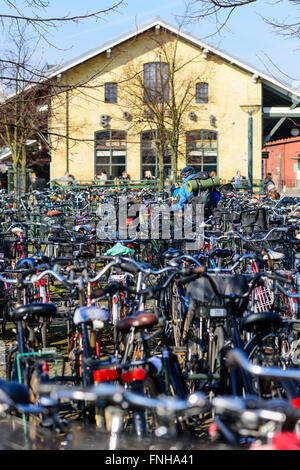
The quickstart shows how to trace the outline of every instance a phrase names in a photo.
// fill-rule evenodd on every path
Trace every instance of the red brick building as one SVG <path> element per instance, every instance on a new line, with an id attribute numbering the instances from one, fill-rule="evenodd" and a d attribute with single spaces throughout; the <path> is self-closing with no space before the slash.
<path id="1" fill-rule="evenodd" d="M 300 136 L 285 139 L 277 140 L 266 143 L 263 152 L 268 152 L 268 158 L 262 160 L 263 170 L 263 174 L 264 178 L 267 172 L 272 173 L 273 179 L 278 189 L 286 186 L 286 188 L 300 188 Z M 280 178 L 281 180 L 281 187 L 280 184 Z"/>

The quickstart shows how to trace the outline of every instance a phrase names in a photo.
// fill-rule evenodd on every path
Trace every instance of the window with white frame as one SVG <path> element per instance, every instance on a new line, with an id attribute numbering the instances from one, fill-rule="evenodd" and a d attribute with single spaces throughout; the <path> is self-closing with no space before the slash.
<path id="1" fill-rule="evenodd" d="M 206 130 L 194 130 L 186 132 L 186 161 L 187 165 L 192 166 L 198 171 L 206 171 L 210 173 L 213 171 L 217 173 L 218 148 L 217 133 L 212 131 Z"/>
<path id="2" fill-rule="evenodd" d="M 108 179 L 113 179 L 122 175 L 122 171 L 126 171 L 127 145 L 127 136 L 125 131 L 113 130 L 105 130 L 103 131 L 99 131 L 95 133 L 95 174 L 100 175 L 101 171 L 105 170 L 107 174 Z"/>

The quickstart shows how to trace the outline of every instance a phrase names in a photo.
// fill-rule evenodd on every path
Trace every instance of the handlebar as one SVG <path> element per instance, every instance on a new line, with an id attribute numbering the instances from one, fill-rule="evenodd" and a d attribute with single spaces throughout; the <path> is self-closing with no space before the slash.
<path id="1" fill-rule="evenodd" d="M 233 294 L 227 295 L 221 294 L 218 290 L 217 285 L 211 276 L 212 272 L 217 274 L 221 272 L 228 272 L 234 268 L 229 268 L 225 270 L 206 270 L 199 263 L 196 267 L 181 268 L 168 266 L 164 268 L 157 270 L 152 269 L 146 265 L 139 263 L 133 259 L 125 257 L 114 257 L 112 261 L 102 268 L 102 269 L 95 277 L 91 278 L 67 279 L 62 275 L 53 269 L 49 269 L 49 265 L 45 264 L 21 271 L 13 271 L 19 276 L 16 278 L 6 278 L 0 274 L 0 281 L 9 284 L 16 284 L 20 283 L 24 285 L 33 284 L 48 276 L 52 276 L 71 292 L 75 285 L 84 282 L 88 282 L 92 283 L 97 281 L 109 270 L 113 267 L 117 266 L 126 271 L 133 273 L 141 272 L 148 276 L 152 275 L 157 276 L 168 273 L 167 279 L 160 285 L 155 285 L 145 290 L 135 291 L 125 286 L 118 284 L 114 286 L 109 286 L 105 289 L 99 291 L 94 298 L 123 289 L 135 295 L 152 295 L 156 292 L 164 289 L 169 286 L 172 280 L 177 276 L 177 282 L 184 284 L 192 281 L 196 279 L 200 276 L 206 277 L 210 283 L 216 295 L 224 299 L 242 299 L 248 297 L 258 282 L 260 278 L 265 277 L 276 281 L 275 286 L 283 293 L 287 296 L 296 299 L 300 298 L 300 294 L 291 294 L 278 283 L 292 284 L 293 281 L 275 273 L 258 273 L 253 276 L 253 284 L 250 286 L 249 291 L 242 295 Z M 44 269 L 41 273 L 36 274 L 40 269 Z M 32 277 L 29 279 L 24 279 L 28 276 Z"/>
<path id="2" fill-rule="evenodd" d="M 289 229 L 285 227 L 275 227 L 270 230 L 263 238 L 247 238 L 243 236 L 240 232 L 233 230 L 234 231 L 225 232 L 224 234 L 217 237 L 211 236 L 207 236 L 200 234 L 204 239 L 211 240 L 211 239 L 216 240 L 227 239 L 231 236 L 237 237 L 246 242 L 259 242 L 266 241 L 272 233 L 276 232 L 280 232 L 287 233 Z"/>
<path id="3" fill-rule="evenodd" d="M 172 416 L 192 410 L 194 413 L 196 408 L 199 411 L 206 409 L 210 409 L 210 404 L 204 395 L 197 392 L 187 397 L 187 399 L 180 399 L 172 397 L 167 397 L 163 396 L 154 398 L 145 396 L 129 391 L 118 385 L 106 384 L 101 384 L 88 388 L 80 387 L 71 389 L 58 386 L 45 384 L 38 387 L 40 394 L 48 395 L 53 399 L 58 401 L 63 399 L 67 399 L 79 401 L 88 401 L 95 402 L 102 400 L 110 404 L 122 406 L 126 403 L 133 408 L 140 409 L 152 409 L 159 410 L 161 416 Z"/>
<path id="4" fill-rule="evenodd" d="M 55 271 L 51 269 L 45 269 L 41 274 L 35 275 L 38 270 L 49 266 L 47 265 L 41 265 L 36 267 L 35 267 L 22 271 L 15 271 L 14 270 L 15 274 L 19 274 L 19 278 L 5 278 L 0 273 L 0 281 L 4 283 L 11 284 L 19 284 L 20 282 L 25 285 L 34 284 L 38 282 L 46 276 L 49 275 L 53 276 L 57 280 L 63 284 L 69 291 L 73 290 L 73 285 L 66 279 L 60 274 Z M 31 279 L 24 279 L 25 277 L 31 275 L 32 275 Z"/>
<path id="5" fill-rule="evenodd" d="M 233 368 L 240 367 L 252 375 L 258 377 L 270 378 L 292 380 L 300 380 L 300 370 L 294 369 L 286 369 L 284 370 L 278 367 L 266 367 L 260 366 L 256 364 L 252 364 L 248 359 L 245 353 L 237 349 L 235 349 L 230 351 L 227 355 L 227 366 Z"/>
<path id="6" fill-rule="evenodd" d="M 145 289 L 138 292 L 127 287 L 117 283 L 104 289 L 101 289 L 95 292 L 94 297 L 95 298 L 103 296 L 108 293 L 112 293 L 116 291 L 126 291 L 134 295 L 146 295 L 153 296 L 157 292 L 166 289 L 174 278 L 177 276 L 178 278 L 177 282 L 183 284 L 191 282 L 197 279 L 199 276 L 206 277 L 210 283 L 212 288 L 217 296 L 223 299 L 231 300 L 247 298 L 259 282 L 261 278 L 266 277 L 275 281 L 277 281 L 276 286 L 291 297 L 294 298 L 299 298 L 300 294 L 292 294 L 285 290 L 278 282 L 283 282 L 291 285 L 293 281 L 275 273 L 260 273 L 253 275 L 247 275 L 248 278 L 253 281 L 249 289 L 245 294 L 239 295 L 233 293 L 229 295 L 221 294 L 218 290 L 217 285 L 210 273 L 208 274 L 202 266 L 196 266 L 195 268 L 173 269 L 170 275 L 163 284 Z M 216 274 L 218 274 L 217 270 Z"/>

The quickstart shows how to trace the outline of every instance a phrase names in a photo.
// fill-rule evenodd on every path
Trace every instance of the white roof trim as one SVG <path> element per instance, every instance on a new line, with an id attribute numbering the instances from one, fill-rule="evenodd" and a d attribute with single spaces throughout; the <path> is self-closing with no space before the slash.
<path id="1" fill-rule="evenodd" d="M 264 107 L 263 110 L 264 116 L 267 117 L 275 118 L 280 117 L 300 117 L 300 108 L 290 109 L 292 108 L 284 107 Z"/>
<path id="2" fill-rule="evenodd" d="M 8 159 L 11 155 L 11 151 L 9 151 L 5 153 L 0 155 L 0 161 L 2 161 Z"/>
<path id="3" fill-rule="evenodd" d="M 230 55 L 228 53 L 202 41 L 193 35 L 184 31 L 160 18 L 156 18 L 133 31 L 131 31 L 115 39 L 89 51 L 59 66 L 54 69 L 50 69 L 48 77 L 52 78 L 69 70 L 74 67 L 79 65 L 110 49 L 112 49 L 122 43 L 158 25 L 168 30 L 199 47 L 206 49 L 210 52 L 222 58 L 226 61 L 267 82 L 274 88 L 290 96 L 300 97 L 300 92 L 293 89 L 289 86 L 270 76 L 252 66 L 241 61 L 241 60 Z"/>
<path id="4" fill-rule="evenodd" d="M 12 154 L 11 150 L 8 150 L 4 152 L 5 153 L 0 154 L 0 161 L 2 161 L 8 159 Z M 30 140 L 26 141 L 26 146 L 30 146 L 37 142 L 36 140 Z"/>

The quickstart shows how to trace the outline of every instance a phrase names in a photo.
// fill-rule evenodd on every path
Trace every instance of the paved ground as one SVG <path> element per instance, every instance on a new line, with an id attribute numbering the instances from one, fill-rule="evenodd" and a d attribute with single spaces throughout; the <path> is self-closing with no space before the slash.
<path id="1" fill-rule="evenodd" d="M 284 195 L 296 197 L 300 197 L 300 189 L 286 189 L 285 193 L 283 190 L 281 193 L 281 195 Z"/>

